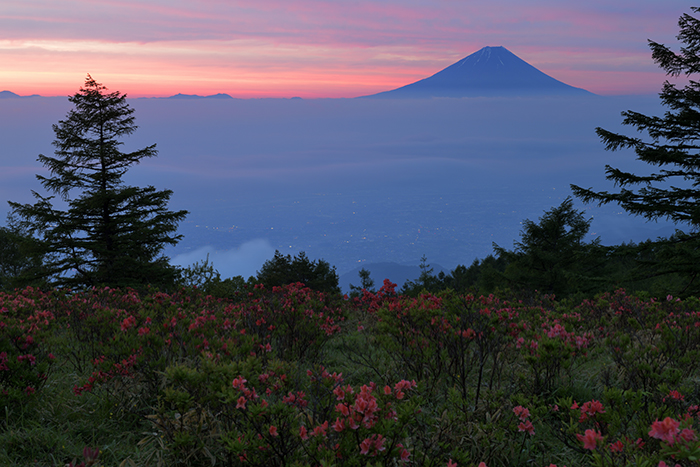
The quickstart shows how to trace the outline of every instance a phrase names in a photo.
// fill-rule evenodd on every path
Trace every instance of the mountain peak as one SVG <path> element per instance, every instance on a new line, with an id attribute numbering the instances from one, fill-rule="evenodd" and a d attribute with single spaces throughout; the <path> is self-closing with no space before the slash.
<path id="1" fill-rule="evenodd" d="M 502 46 L 486 46 L 461 60 L 458 63 L 465 61 L 468 57 L 474 57 L 478 59 L 487 59 L 491 58 L 491 54 L 496 55 L 500 53 L 506 53 L 510 54 L 512 53 Z"/>
<path id="2" fill-rule="evenodd" d="M 0 92 L 0 98 L 18 98 L 22 96 L 20 96 L 10 91 L 5 90 Z"/>
<path id="3" fill-rule="evenodd" d="M 4 90 L 5 91 L 0 91 L 0 99 L 11 98 L 20 98 L 20 99 L 36 97 L 42 97 L 36 94 L 35 94 L 27 96 L 22 96 L 10 91 Z"/>
<path id="4" fill-rule="evenodd" d="M 388 98 L 470 97 L 489 96 L 534 96 L 557 95 L 591 95 L 588 91 L 570 86 L 547 75 L 518 57 L 503 46 L 489 46 L 481 49 L 427 78 L 396 89 L 365 97 Z"/>

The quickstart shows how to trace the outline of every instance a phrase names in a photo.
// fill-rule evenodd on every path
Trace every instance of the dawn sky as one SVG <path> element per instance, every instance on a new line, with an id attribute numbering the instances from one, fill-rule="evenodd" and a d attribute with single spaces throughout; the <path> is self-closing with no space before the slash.
<path id="1" fill-rule="evenodd" d="M 125 92 L 132 97 L 227 93 L 235 97 L 354 97 L 392 89 L 426 77 L 485 46 L 503 46 L 542 71 L 566 83 L 600 94 L 658 93 L 665 76 L 651 61 L 647 38 L 677 48 L 678 17 L 690 11 L 688 2 L 677 0 L 393 0 L 141 0 L 137 1 L 39 0 L 1 0 L 0 5 L 0 89 L 20 94 L 67 95 L 75 93 L 88 73 L 111 89 Z"/>

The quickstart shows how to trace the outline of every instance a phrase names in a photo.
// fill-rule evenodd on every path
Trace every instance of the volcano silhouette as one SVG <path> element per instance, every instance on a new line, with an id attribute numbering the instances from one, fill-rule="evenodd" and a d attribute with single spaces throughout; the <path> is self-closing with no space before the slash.
<path id="1" fill-rule="evenodd" d="M 579 95 L 593 95 L 588 91 L 565 84 L 540 71 L 503 47 L 485 47 L 435 74 L 429 77 L 396 89 L 362 97 L 369 98 L 420 98 L 443 97 L 516 96 Z"/>

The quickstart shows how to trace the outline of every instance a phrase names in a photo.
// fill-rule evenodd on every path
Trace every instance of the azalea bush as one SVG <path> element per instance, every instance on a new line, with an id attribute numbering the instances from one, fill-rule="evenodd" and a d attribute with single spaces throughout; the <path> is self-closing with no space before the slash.
<path id="1" fill-rule="evenodd" d="M 401 295 L 387 280 L 377 292 L 363 291 L 350 298 L 313 291 L 298 283 L 269 289 L 261 284 L 244 285 L 235 299 L 213 297 L 193 288 L 166 293 L 100 288 L 81 291 L 26 289 L 0 295 L 0 399 L 5 413 L 0 419 L 0 464 L 24 466 L 33 462 L 96 465 L 296 465 L 381 466 L 630 465 L 696 465 L 700 457 L 700 384 L 697 377 L 700 354 L 700 304 L 697 299 L 653 298 L 628 295 L 621 290 L 572 304 L 547 296 L 435 294 Z"/>
<path id="2" fill-rule="evenodd" d="M 46 295 L 38 293 L 33 289 L 29 288 L 16 294 L 0 294 L 0 405 L 8 413 L 39 396 L 41 389 L 47 382 L 50 368 L 55 358 L 50 349 L 50 337 L 55 325 L 55 317 L 51 309 L 46 309 L 44 305 L 51 302 Z"/>

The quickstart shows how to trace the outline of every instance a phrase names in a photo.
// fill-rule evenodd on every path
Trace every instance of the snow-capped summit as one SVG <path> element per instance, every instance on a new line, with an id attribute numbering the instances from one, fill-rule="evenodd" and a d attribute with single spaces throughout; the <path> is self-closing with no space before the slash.
<path id="1" fill-rule="evenodd" d="M 432 76 L 399 88 L 365 97 L 378 98 L 406 98 L 451 97 L 503 96 L 585 95 L 590 93 L 583 89 L 570 86 L 547 75 L 521 59 L 502 46 L 496 47 L 485 47 L 437 73 Z"/>

